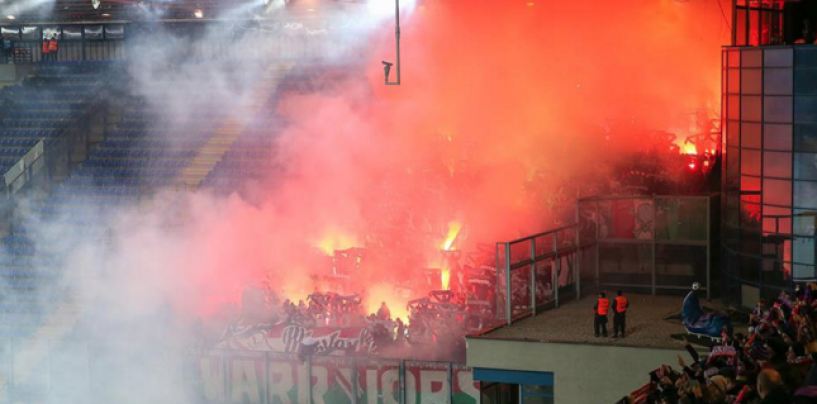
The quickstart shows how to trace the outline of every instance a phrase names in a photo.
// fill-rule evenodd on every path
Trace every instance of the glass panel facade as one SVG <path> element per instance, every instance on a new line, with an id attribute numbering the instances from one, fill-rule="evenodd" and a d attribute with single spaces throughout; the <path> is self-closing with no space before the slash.
<path id="1" fill-rule="evenodd" d="M 792 97 L 788 96 L 766 96 L 764 99 L 764 121 L 772 123 L 790 123 L 792 120 Z"/>
<path id="2" fill-rule="evenodd" d="M 741 138 L 741 147 L 748 148 L 761 149 L 761 124 L 757 123 L 742 123 L 741 126 L 740 136 Z"/>
<path id="3" fill-rule="evenodd" d="M 761 115 L 762 111 L 761 106 L 761 96 L 741 96 L 741 103 L 740 107 L 741 115 L 741 120 L 745 122 L 761 122 Z M 808 105 L 817 107 L 817 105 L 808 104 Z M 817 112 L 813 113 L 817 114 Z"/>
<path id="4" fill-rule="evenodd" d="M 793 91 L 793 74 L 792 69 L 784 69 L 776 68 L 772 69 L 766 68 L 764 75 L 764 93 L 767 95 L 791 95 Z"/>
<path id="5" fill-rule="evenodd" d="M 722 238 L 726 299 L 735 299 L 732 303 L 745 304 L 755 296 L 776 296 L 781 290 L 790 288 L 793 281 L 814 273 L 815 246 L 812 238 L 815 228 L 815 219 L 804 212 L 817 211 L 817 79 L 813 98 L 807 89 L 799 89 L 801 74 L 796 72 L 801 60 L 792 49 L 757 49 L 741 50 L 739 67 L 732 54 L 724 55 L 725 109 L 727 131 L 723 179 L 725 196 L 721 218 Z M 743 24 L 746 42 L 753 36 L 759 44 L 773 39 L 764 32 L 750 33 L 751 28 L 767 24 L 750 25 L 747 11 L 743 16 L 745 20 L 736 22 L 738 29 Z M 775 15 L 755 14 L 772 26 Z M 688 259 L 694 259 L 695 253 L 689 250 Z M 656 251 L 656 258 L 662 259 L 660 251 Z M 757 291 L 743 296 L 747 290 Z M 810 81 L 802 81 L 808 87 Z"/>
<path id="6" fill-rule="evenodd" d="M 796 123 L 794 126 L 794 151 L 817 152 L 817 125 Z"/>
<path id="7" fill-rule="evenodd" d="M 753 69 L 742 69 L 741 80 L 741 94 L 749 94 L 760 95 L 763 81 L 762 80 L 763 75 L 761 69 Z"/>
<path id="8" fill-rule="evenodd" d="M 764 127 L 764 148 L 767 150 L 771 150 L 788 151 L 792 150 L 792 126 L 783 124 L 766 124 Z"/>
<path id="9" fill-rule="evenodd" d="M 817 180 L 817 153 L 794 153 L 794 178 L 802 180 Z"/>
<path id="10" fill-rule="evenodd" d="M 794 206 L 800 208 L 817 209 L 817 182 L 805 181 L 794 181 Z"/>
<path id="11" fill-rule="evenodd" d="M 761 161 L 761 152 L 756 150 L 752 150 L 744 149 L 741 154 L 741 173 L 747 175 L 761 176 L 761 169 L 760 165 Z"/>
<path id="12" fill-rule="evenodd" d="M 764 153 L 763 164 L 765 177 L 790 178 L 792 174 L 792 154 L 783 152 L 767 152 Z"/>

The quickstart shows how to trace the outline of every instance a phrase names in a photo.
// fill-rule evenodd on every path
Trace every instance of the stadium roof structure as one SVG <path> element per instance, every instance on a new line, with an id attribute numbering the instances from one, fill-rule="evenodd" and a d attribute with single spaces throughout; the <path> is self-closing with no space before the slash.
<path id="1" fill-rule="evenodd" d="M 333 0 L 181 0 L 0 0 L 0 23 L 47 23 L 125 21 L 168 20 L 187 20 L 221 18 L 253 18 L 262 17 L 273 8 L 287 7 L 291 9 L 308 8 L 319 2 L 337 2 Z M 358 0 L 341 0 L 340 3 L 356 3 Z"/>

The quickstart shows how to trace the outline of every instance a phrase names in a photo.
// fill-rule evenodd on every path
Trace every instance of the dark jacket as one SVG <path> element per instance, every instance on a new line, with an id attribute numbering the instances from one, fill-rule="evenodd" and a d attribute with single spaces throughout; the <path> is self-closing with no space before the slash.
<path id="1" fill-rule="evenodd" d="M 779 388 L 770 392 L 765 398 L 760 401 L 760 404 L 792 404 L 792 398 L 785 389 Z"/>

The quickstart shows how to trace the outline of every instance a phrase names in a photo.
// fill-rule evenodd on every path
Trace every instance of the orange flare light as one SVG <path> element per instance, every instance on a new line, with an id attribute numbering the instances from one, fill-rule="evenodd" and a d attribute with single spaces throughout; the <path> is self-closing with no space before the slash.
<path id="1" fill-rule="evenodd" d="M 355 237 L 339 231 L 329 231 L 316 243 L 316 247 L 328 255 L 332 255 L 337 250 L 342 250 L 354 247 L 358 243 Z"/>
<path id="2" fill-rule="evenodd" d="M 453 221 L 448 224 L 448 232 L 445 241 L 442 246 L 442 249 L 446 251 L 450 251 L 459 234 L 462 228 L 462 224 L 455 221 Z"/>
<path id="3" fill-rule="evenodd" d="M 691 143 L 685 143 L 682 147 L 682 154 L 697 155 L 697 148 L 695 144 Z"/>
<path id="4" fill-rule="evenodd" d="M 451 270 L 447 268 L 445 268 L 441 270 L 441 285 L 443 290 L 450 290 L 450 282 Z"/>

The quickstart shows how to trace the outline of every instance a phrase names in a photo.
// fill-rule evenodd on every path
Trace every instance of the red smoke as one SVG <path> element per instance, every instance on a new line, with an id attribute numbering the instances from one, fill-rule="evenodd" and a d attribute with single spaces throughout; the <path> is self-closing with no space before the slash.
<path id="1" fill-rule="evenodd" d="M 274 284 L 295 300 L 320 287 L 310 276 L 332 270 L 314 260 L 308 249 L 360 247 L 375 237 L 401 246 L 408 256 L 419 255 L 417 270 L 439 261 L 439 247 L 446 239 L 448 222 L 457 221 L 466 226 L 454 247 L 469 252 L 477 242 L 491 243 L 539 231 L 571 218 L 559 217 L 558 204 L 569 205 L 579 191 L 604 181 L 605 166 L 647 146 L 640 136 L 646 129 L 666 130 L 686 137 L 690 114 L 702 108 L 719 113 L 720 49 L 729 33 L 716 1 L 636 0 L 603 1 L 421 0 L 410 14 L 404 16 L 402 31 L 402 86 L 384 87 L 380 59 L 393 60 L 393 26 L 391 20 L 372 36 L 365 68 L 355 65 L 336 68 L 365 70 L 366 75 L 337 82 L 329 92 L 285 95 L 278 111 L 290 124 L 276 143 L 278 159 L 282 159 L 286 171 L 270 181 L 268 202 L 262 207 L 235 206 L 222 215 L 238 217 L 205 231 L 226 231 L 242 242 L 223 243 L 221 237 L 211 239 L 207 246 L 228 259 L 216 259 L 207 282 L 216 294 L 235 274 L 229 262 L 241 262 L 243 277 L 261 279 L 269 270 Z M 380 284 L 402 276 L 388 262 L 375 273 L 360 274 L 358 291 L 379 287 L 369 306 L 375 306 L 391 289 Z M 428 240 L 414 238 L 427 225 Z M 422 174 L 430 167 L 448 177 Z"/>

